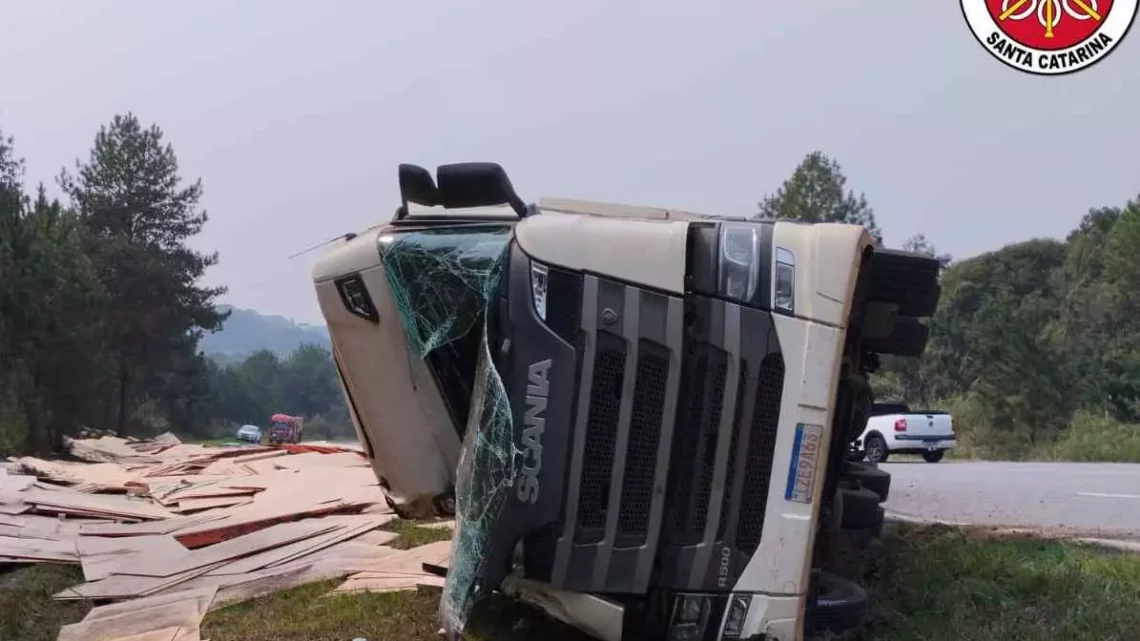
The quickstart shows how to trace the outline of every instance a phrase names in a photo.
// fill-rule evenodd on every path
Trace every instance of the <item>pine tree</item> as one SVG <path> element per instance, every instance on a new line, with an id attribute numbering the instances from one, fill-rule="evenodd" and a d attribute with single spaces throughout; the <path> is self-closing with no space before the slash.
<path id="1" fill-rule="evenodd" d="M 186 244 L 188 239 L 200 232 L 209 217 L 197 206 L 202 193 L 201 180 L 183 185 L 174 151 L 157 126 L 143 127 L 135 114 L 116 115 L 109 125 L 100 127 L 87 163 L 77 163 L 77 176 L 62 173 L 60 182 L 78 213 L 87 237 L 88 252 L 107 291 L 107 341 L 115 360 L 117 431 L 126 435 L 133 407 L 139 395 L 194 350 L 203 331 L 218 329 L 225 316 L 217 312 L 213 301 L 226 289 L 202 287 L 196 284 L 208 267 L 217 263 L 217 254 L 197 253 Z"/>
<path id="2" fill-rule="evenodd" d="M 101 289 L 82 247 L 77 218 L 56 201 L 49 201 L 41 184 L 34 202 L 22 193 L 22 163 L 12 155 L 11 140 L 0 135 L 0 364 L 0 450 L 46 451 L 60 444 L 60 436 L 74 431 L 86 416 L 101 357 L 99 334 Z"/>
<path id="3" fill-rule="evenodd" d="M 882 242 L 881 233 L 875 221 L 874 213 L 863 194 L 857 194 L 846 188 L 847 180 L 839 163 L 816 150 L 807 155 L 793 173 L 774 194 L 765 197 L 759 204 L 759 212 L 755 218 L 792 219 L 807 222 L 833 222 L 859 224 L 865 226 L 878 243 Z"/>

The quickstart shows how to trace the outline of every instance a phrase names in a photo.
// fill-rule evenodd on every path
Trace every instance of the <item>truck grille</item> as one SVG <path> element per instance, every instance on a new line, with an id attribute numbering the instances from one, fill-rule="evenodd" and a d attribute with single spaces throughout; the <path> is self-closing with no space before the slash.
<path id="1" fill-rule="evenodd" d="M 553 564 L 538 563 L 542 570 L 552 566 L 550 582 L 558 588 L 609 593 L 644 593 L 650 581 L 680 589 L 717 590 L 711 552 L 720 545 L 751 553 L 759 542 L 771 469 L 783 374 L 778 349 L 769 314 L 710 299 L 683 300 L 587 275 L 583 278 L 580 352 L 582 361 L 577 414 L 569 471 L 565 516 L 556 527 Z M 534 542 L 534 558 L 548 559 L 548 536 Z"/>
<path id="2" fill-rule="evenodd" d="M 626 353 L 625 340 L 611 333 L 603 331 L 597 333 L 597 351 L 592 383 L 582 473 L 579 487 L 578 522 L 575 537 L 576 543 L 594 543 L 602 540 L 606 523 L 607 508 L 614 457 L 614 448 L 617 435 Z"/>
<path id="3" fill-rule="evenodd" d="M 675 427 L 674 447 L 669 471 L 670 487 L 667 500 L 671 520 L 665 541 L 671 545 L 690 545 L 699 542 L 704 532 L 714 473 L 716 448 L 727 366 L 727 356 L 724 351 L 705 343 L 699 343 L 694 346 L 691 357 L 682 366 L 683 407 L 678 412 L 680 419 Z"/>
<path id="4" fill-rule="evenodd" d="M 730 486 L 735 478 L 738 457 L 737 453 L 742 430 L 740 426 L 743 417 L 742 412 L 744 408 L 747 391 L 746 386 L 748 382 L 748 365 L 746 361 L 741 361 L 737 396 L 734 411 L 734 421 L 727 468 L 726 481 Z M 726 532 L 735 497 L 732 492 L 726 491 L 723 495 L 720 516 L 717 533 L 717 541 L 725 541 Z"/>
<path id="5" fill-rule="evenodd" d="M 638 357 L 629 441 L 627 449 L 616 546 L 620 548 L 635 547 L 644 544 L 648 533 L 657 453 L 662 422 L 669 365 L 669 353 L 667 347 L 642 338 L 639 344 Z"/>
<path id="6" fill-rule="evenodd" d="M 753 410 L 746 461 L 745 477 L 740 504 L 740 516 L 736 530 L 736 548 L 749 556 L 755 552 L 760 542 L 775 449 L 784 377 L 784 365 L 781 353 L 773 353 L 764 357 L 761 364 L 759 381 Z"/>

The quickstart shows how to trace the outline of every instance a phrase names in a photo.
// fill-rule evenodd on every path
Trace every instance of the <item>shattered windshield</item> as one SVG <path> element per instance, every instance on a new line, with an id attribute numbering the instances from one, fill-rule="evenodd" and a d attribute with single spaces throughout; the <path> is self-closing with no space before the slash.
<path id="1" fill-rule="evenodd" d="M 447 578 L 440 606 L 441 622 L 451 638 L 462 633 L 472 606 L 481 594 L 478 582 L 483 549 L 489 534 L 488 527 L 502 508 L 515 477 L 517 451 L 514 445 L 510 408 L 503 382 L 493 363 L 486 320 L 488 304 L 493 300 L 502 272 L 511 231 L 509 226 L 479 226 L 410 231 L 386 237 L 382 242 L 386 276 L 394 296 L 413 357 L 430 361 L 455 420 L 465 422 L 465 438 L 458 471 L 456 494 L 456 521 Z M 456 372 L 470 384 L 455 385 Z M 452 375 L 441 373 L 441 369 L 451 370 Z"/>

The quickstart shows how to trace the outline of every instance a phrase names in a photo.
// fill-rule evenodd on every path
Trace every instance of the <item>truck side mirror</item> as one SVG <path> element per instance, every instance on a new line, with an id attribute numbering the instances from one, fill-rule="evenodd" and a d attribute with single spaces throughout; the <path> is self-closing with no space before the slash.
<path id="1" fill-rule="evenodd" d="M 440 205 L 440 195 L 430 172 L 425 168 L 411 164 L 400 164 L 398 168 L 399 187 L 405 211 L 408 202 L 430 207 Z"/>
<path id="2" fill-rule="evenodd" d="M 442 200 L 445 207 L 454 208 L 501 205 L 508 204 L 522 217 L 526 215 L 526 205 L 516 193 L 510 180 L 502 166 L 496 163 L 484 162 L 470 162 L 442 165 L 437 168 L 437 179 Z"/>

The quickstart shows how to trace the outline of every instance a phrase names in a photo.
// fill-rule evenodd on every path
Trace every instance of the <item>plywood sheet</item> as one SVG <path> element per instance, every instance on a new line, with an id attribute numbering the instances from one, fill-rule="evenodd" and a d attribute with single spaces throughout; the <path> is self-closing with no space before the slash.
<path id="1" fill-rule="evenodd" d="M 170 535 L 152 535 L 120 538 L 88 537 L 79 537 L 76 544 L 85 579 L 90 582 L 106 578 L 113 574 L 130 574 L 136 564 L 149 558 L 162 557 L 176 557 L 184 554 L 188 551 Z"/>
<path id="2" fill-rule="evenodd" d="M 165 534 L 197 526 L 227 517 L 229 513 L 213 511 L 181 516 L 168 519 L 131 524 L 85 524 L 80 527 L 80 534 L 87 536 L 98 536 L 111 537 Z"/>
<path id="3" fill-rule="evenodd" d="M 116 615 L 92 619 L 86 619 L 74 624 L 63 626 L 60 630 L 58 641 L 114 641 L 123 637 L 162 630 L 172 627 L 193 630 L 198 630 L 203 614 L 200 610 L 197 598 L 186 598 L 173 602 L 128 610 Z"/>
<path id="4" fill-rule="evenodd" d="M 150 595 L 184 584 L 210 571 L 214 567 L 208 566 L 169 577 L 158 577 L 123 575 L 114 575 L 102 580 L 80 584 L 61 591 L 52 596 L 55 600 L 118 599 Z"/>
<path id="5" fill-rule="evenodd" d="M 138 557 L 130 574 L 156 577 L 171 576 L 198 568 L 230 562 L 243 557 L 322 534 L 334 529 L 335 525 L 316 521 L 312 522 L 288 523 L 277 525 L 200 549 L 188 550 L 176 556 L 159 553 L 151 553 Z"/>
<path id="6" fill-rule="evenodd" d="M 176 510 L 180 513 L 184 513 L 216 508 L 221 508 L 234 507 L 250 503 L 253 499 L 247 495 L 243 496 L 227 496 L 204 498 L 199 498 L 183 499 L 178 502 Z"/>
<path id="7" fill-rule="evenodd" d="M 0 556 L 27 559 L 33 559 L 45 561 L 68 562 L 77 563 L 79 560 L 74 541 L 58 541 L 46 539 L 23 538 L 0 536 Z"/>
<path id="8" fill-rule="evenodd" d="M 212 574 L 242 574 L 252 572 L 270 566 L 282 565 L 325 549 L 352 538 L 366 531 L 376 529 L 382 525 L 382 521 L 374 517 L 327 517 L 321 521 L 330 521 L 336 524 L 337 529 L 311 538 L 302 540 L 229 563 L 212 572 Z M 383 533 L 395 538 L 394 533 Z"/>
<path id="9" fill-rule="evenodd" d="M 117 496 L 95 495 L 64 491 L 51 492 L 35 489 L 23 492 L 24 502 L 39 506 L 45 506 L 61 511 L 71 511 L 89 514 L 102 514 L 145 519 L 162 519 L 171 518 L 176 515 L 148 501 Z"/>

